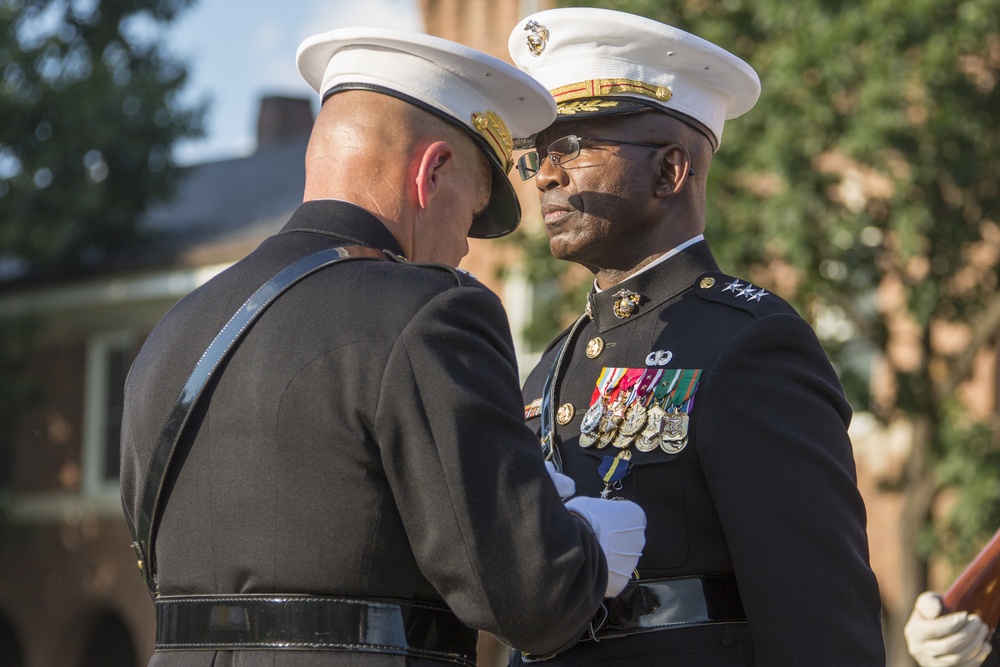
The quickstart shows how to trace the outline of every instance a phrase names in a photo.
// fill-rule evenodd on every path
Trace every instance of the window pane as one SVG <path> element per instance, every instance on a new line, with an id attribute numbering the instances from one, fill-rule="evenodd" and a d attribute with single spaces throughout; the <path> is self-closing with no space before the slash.
<path id="1" fill-rule="evenodd" d="M 106 415 L 104 443 L 104 459 L 102 474 L 104 480 L 117 480 L 120 472 L 120 433 L 123 415 L 124 385 L 132 357 L 131 350 L 124 347 L 114 347 L 108 350 L 107 361 L 107 390 L 105 404 Z"/>

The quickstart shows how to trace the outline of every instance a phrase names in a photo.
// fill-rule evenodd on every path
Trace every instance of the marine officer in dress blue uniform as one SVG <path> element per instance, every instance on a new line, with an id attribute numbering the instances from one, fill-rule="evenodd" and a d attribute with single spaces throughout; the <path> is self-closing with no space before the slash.
<path id="1" fill-rule="evenodd" d="M 575 481 L 578 494 L 635 500 L 648 518 L 646 547 L 633 580 L 621 595 L 608 602 L 578 645 L 550 659 L 549 665 L 669 665 L 673 667 L 739 665 L 884 666 L 878 587 L 869 563 L 865 510 L 856 485 L 855 466 L 847 429 L 852 414 L 838 378 L 809 324 L 767 286 L 721 272 L 704 237 L 707 176 L 726 121 L 751 110 L 761 90 L 758 76 L 746 62 L 695 35 L 639 16 L 589 7 L 542 11 L 525 18 L 511 32 L 509 46 L 514 63 L 548 87 L 559 107 L 556 121 L 536 135 L 518 164 L 523 176 L 535 179 L 552 255 L 590 268 L 595 281 L 580 319 L 552 343 L 524 385 L 526 416 L 554 464 Z M 517 653 L 515 664 L 547 657 Z"/>
<path id="2" fill-rule="evenodd" d="M 552 481 L 571 496 L 572 480 L 546 471 L 536 437 L 524 424 L 512 340 L 499 299 L 471 276 L 455 268 L 468 249 L 466 236 L 500 237 L 516 227 L 520 211 L 507 175 L 512 163 L 512 135 L 539 131 L 554 118 L 554 104 L 545 89 L 503 61 L 438 38 L 389 30 L 348 27 L 311 37 L 298 49 L 298 70 L 324 100 L 307 147 L 305 200 L 285 226 L 248 256 L 177 303 L 149 335 L 127 380 L 122 438 L 122 498 L 138 562 L 155 601 L 158 637 L 151 665 L 165 667 L 475 664 L 477 628 L 531 651 L 553 651 L 576 639 L 605 598 L 623 589 L 642 550 L 644 517 L 638 505 L 583 497 L 563 503 Z"/>

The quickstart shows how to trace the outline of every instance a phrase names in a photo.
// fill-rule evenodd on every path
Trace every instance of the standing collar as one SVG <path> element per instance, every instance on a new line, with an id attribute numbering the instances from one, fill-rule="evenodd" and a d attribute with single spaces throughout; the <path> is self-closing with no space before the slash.
<path id="1" fill-rule="evenodd" d="M 678 247 L 677 252 L 644 268 L 609 289 L 601 291 L 592 290 L 588 297 L 587 309 L 595 326 L 602 333 L 636 319 L 646 313 L 655 311 L 657 307 L 690 288 L 698 277 L 705 273 L 719 270 L 707 242 L 697 237 L 690 242 Z M 620 313 L 627 311 L 629 315 L 621 317 L 615 314 L 616 303 Z M 623 299 L 628 301 L 631 295 L 630 303 L 618 304 Z"/>
<path id="2" fill-rule="evenodd" d="M 361 245 L 383 250 L 388 250 L 397 255 L 402 255 L 402 249 L 388 228 L 374 215 L 362 207 L 346 201 L 330 199 L 321 199 L 303 202 L 294 212 L 289 220 L 279 233 L 305 232 L 332 236 L 353 245 Z"/>
<path id="3" fill-rule="evenodd" d="M 656 267 L 687 248 L 705 239 L 703 234 L 699 234 L 682 243 L 632 274 L 626 279 L 630 279 L 641 273 L 645 272 Z M 604 291 L 599 287 L 595 278 L 593 288 L 593 292 L 598 293 Z"/>

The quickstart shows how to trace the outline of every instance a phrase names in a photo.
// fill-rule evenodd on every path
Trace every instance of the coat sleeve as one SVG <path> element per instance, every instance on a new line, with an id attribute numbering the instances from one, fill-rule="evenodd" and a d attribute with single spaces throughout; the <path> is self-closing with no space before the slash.
<path id="1" fill-rule="evenodd" d="M 530 653 L 550 653 L 576 640 L 602 601 L 607 576 L 605 560 L 593 532 L 565 510 L 544 468 L 540 444 L 523 422 L 515 359 L 505 314 L 496 296 L 484 289 L 463 287 L 442 292 L 421 308 L 402 333 L 389 356 L 377 408 L 375 429 L 386 473 L 420 570 L 461 620 L 469 626 L 491 632 L 510 645 Z"/>
<path id="2" fill-rule="evenodd" d="M 852 447 L 846 429 L 851 414 L 838 379 L 811 328 L 795 314 L 775 314 L 759 318 L 742 330 L 720 355 L 696 398 L 695 412 L 713 417 L 698 426 L 698 453 L 729 546 L 759 665 L 884 665 L 879 593 L 869 562 L 865 509 L 857 487 Z"/>

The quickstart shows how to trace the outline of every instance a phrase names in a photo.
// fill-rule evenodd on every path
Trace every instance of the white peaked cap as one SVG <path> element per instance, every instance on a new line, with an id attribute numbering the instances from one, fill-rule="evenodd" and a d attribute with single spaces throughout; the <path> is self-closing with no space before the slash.
<path id="1" fill-rule="evenodd" d="M 760 95 L 760 82 L 756 73 L 747 63 L 725 50 L 701 38 L 660 22 L 623 12 L 593 8 L 564 8 L 538 12 L 520 21 L 511 34 L 508 45 L 511 56 L 517 66 L 541 82 L 552 94 L 558 105 L 558 121 L 579 115 L 625 113 L 651 107 L 678 117 L 708 134 L 716 150 L 720 144 L 725 121 L 743 114 L 751 109 Z"/>
<path id="2" fill-rule="evenodd" d="M 516 229 L 520 219 L 520 206 L 507 176 L 512 165 L 513 137 L 531 135 L 550 125 L 555 116 L 555 103 L 546 89 L 529 76 L 503 61 L 460 44 L 424 34 L 369 27 L 350 27 L 326 32 L 307 38 L 298 48 L 296 60 L 301 77 L 324 99 L 340 91 L 356 89 L 369 90 L 400 98 L 440 117 L 467 131 L 487 155 L 493 168 L 492 192 L 489 205 L 473 222 L 469 235 L 478 238 L 490 238 L 504 235 Z"/>

